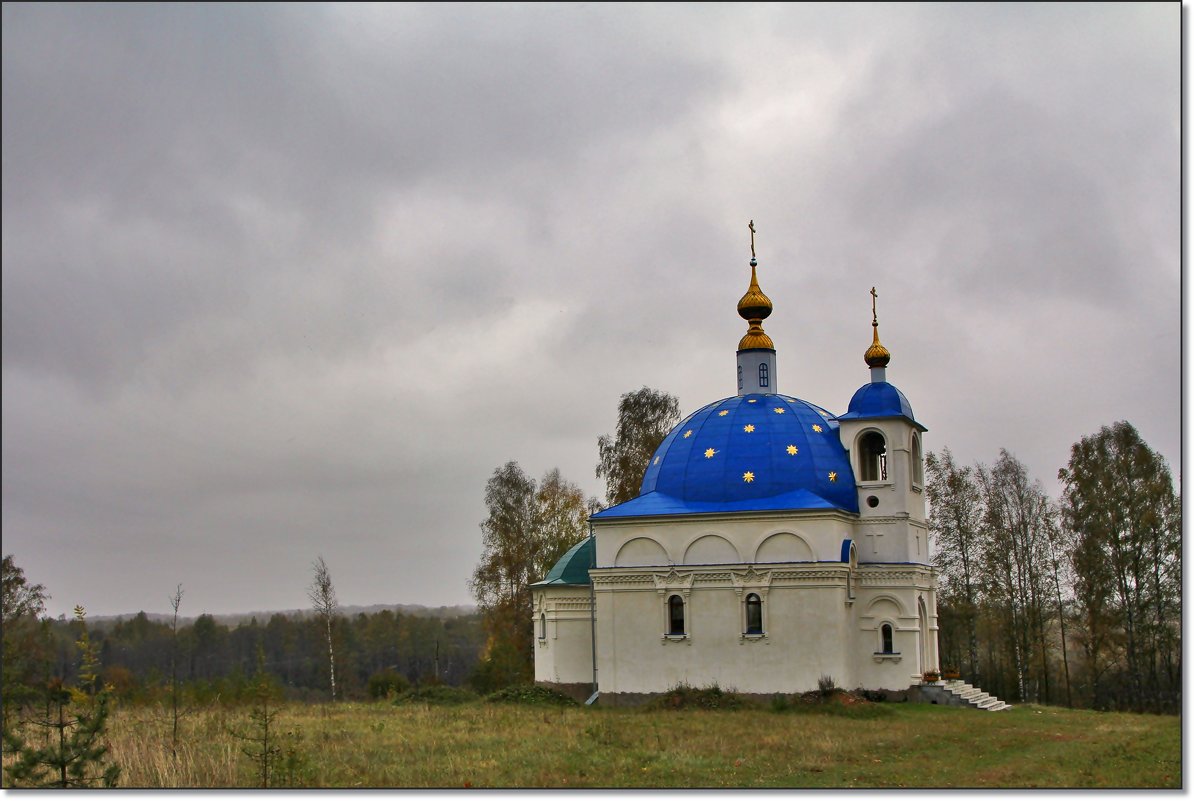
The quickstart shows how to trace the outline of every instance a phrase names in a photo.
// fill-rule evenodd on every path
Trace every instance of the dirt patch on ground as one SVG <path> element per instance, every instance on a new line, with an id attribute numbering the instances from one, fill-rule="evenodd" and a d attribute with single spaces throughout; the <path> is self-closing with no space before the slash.
<path id="1" fill-rule="evenodd" d="M 827 694 L 817 690 L 807 692 L 800 695 L 798 700 L 803 704 L 821 704 L 830 703 L 844 706 L 867 705 L 873 704 L 859 693 L 838 689 L 834 689 Z"/>

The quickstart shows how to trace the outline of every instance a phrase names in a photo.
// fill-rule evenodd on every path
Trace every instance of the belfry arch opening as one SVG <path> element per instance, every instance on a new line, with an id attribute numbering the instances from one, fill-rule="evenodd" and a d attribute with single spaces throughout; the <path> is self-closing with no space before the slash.
<path id="1" fill-rule="evenodd" d="M 885 439 L 879 431 L 868 431 L 860 438 L 858 448 L 858 456 L 861 481 L 888 481 L 887 464 L 887 452 Z"/>

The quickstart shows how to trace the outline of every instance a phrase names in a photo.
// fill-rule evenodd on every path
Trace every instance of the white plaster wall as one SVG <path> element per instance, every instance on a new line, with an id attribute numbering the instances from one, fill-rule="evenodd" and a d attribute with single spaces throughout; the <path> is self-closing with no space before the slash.
<path id="1" fill-rule="evenodd" d="M 533 598 L 535 629 L 535 680 L 562 683 L 591 683 L 593 673 L 591 620 L 589 587 L 557 586 L 534 591 Z M 547 638 L 540 638 L 540 612 L 547 617 Z"/>
<path id="2" fill-rule="evenodd" d="M 857 669 L 858 686 L 874 689 L 903 689 L 919 681 L 926 669 L 940 668 L 937 657 L 937 634 L 935 596 L 931 571 L 927 568 L 910 566 L 898 569 L 877 566 L 859 569 L 860 584 L 855 601 L 857 623 L 853 638 L 854 658 Z M 875 653 L 882 650 L 879 627 L 885 622 L 893 624 L 893 645 L 900 658 L 876 658 Z M 921 623 L 918 613 L 917 597 L 925 597 L 928 618 L 925 628 L 928 632 L 927 646 L 927 664 L 921 661 Z"/>
<path id="3" fill-rule="evenodd" d="M 845 567 L 829 571 L 806 565 L 788 565 L 783 572 L 799 574 L 803 570 L 807 577 L 783 581 L 733 583 L 725 571 L 722 579 L 702 580 L 700 570 L 688 587 L 678 572 L 671 587 L 641 581 L 645 574 L 610 571 L 597 580 L 599 686 L 602 692 L 661 692 L 683 681 L 695 686 L 717 684 L 724 689 L 755 693 L 800 692 L 815 689 L 821 675 L 831 675 L 841 687 L 854 687 L 855 675 L 847 652 L 852 644 L 853 615 L 846 601 Z M 748 592 L 757 592 L 764 598 L 764 637 L 744 636 L 744 598 Z M 666 600 L 673 592 L 686 597 L 686 637 L 666 637 Z"/>

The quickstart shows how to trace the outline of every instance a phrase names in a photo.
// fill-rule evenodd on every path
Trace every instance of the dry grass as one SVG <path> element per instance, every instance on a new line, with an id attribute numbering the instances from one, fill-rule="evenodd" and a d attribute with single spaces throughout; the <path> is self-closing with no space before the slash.
<path id="1" fill-rule="evenodd" d="M 912 704 L 880 705 L 882 713 L 863 716 L 756 710 L 698 710 L 656 711 L 512 706 L 476 703 L 448 707 L 346 703 L 333 706 L 285 705 L 276 720 L 280 731 L 287 731 L 296 756 L 281 783 L 299 786 L 350 787 L 1014 787 L 1181 787 L 1180 718 L 1021 707 L 1001 714 Z M 170 755 L 168 718 L 145 709 L 122 709 L 113 718 L 110 729 L 113 758 L 122 766 L 122 787 L 246 787 L 255 785 L 254 768 L 229 730 L 247 724 L 246 712 L 217 709 L 198 711 L 183 719 L 183 740 L 176 759 Z"/>

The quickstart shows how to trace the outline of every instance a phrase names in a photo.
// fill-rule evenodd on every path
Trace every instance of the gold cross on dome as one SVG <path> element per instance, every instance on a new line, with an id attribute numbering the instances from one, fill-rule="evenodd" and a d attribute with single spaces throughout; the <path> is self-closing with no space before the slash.
<path id="1" fill-rule="evenodd" d="M 872 301 L 873 323 L 877 324 L 877 318 L 876 303 L 877 295 L 876 288 L 873 286 L 870 291 L 870 293 L 872 296 Z"/>
<path id="2" fill-rule="evenodd" d="M 756 258 L 755 247 L 755 243 L 754 236 L 755 238 L 756 229 L 754 228 L 753 219 L 749 221 L 748 227 L 751 233 L 751 242 L 752 258 Z"/>

